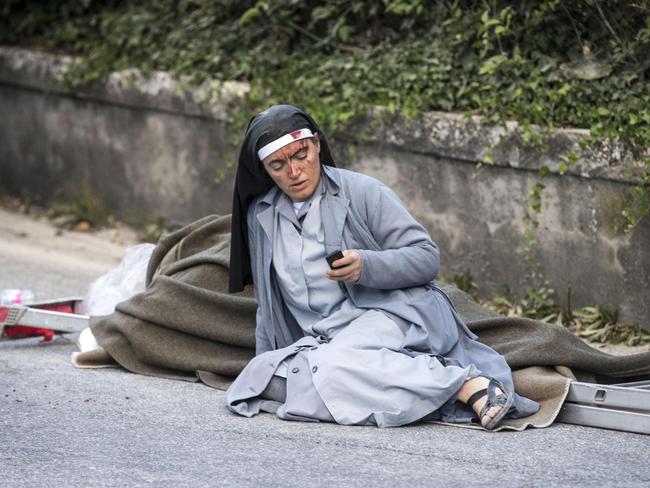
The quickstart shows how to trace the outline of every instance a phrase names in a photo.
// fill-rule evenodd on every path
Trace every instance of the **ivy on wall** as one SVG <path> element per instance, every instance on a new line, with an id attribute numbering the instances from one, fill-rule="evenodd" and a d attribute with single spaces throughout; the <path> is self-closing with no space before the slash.
<path id="1" fill-rule="evenodd" d="M 74 82 L 85 82 L 124 68 L 137 67 L 144 71 L 163 70 L 188 77 L 196 84 L 210 79 L 250 81 L 246 109 L 234 121 L 240 130 L 252 112 L 274 103 L 289 102 L 306 108 L 329 131 L 341 130 L 351 118 L 377 105 L 407 117 L 434 110 L 480 114 L 496 125 L 515 119 L 524 127 L 524 137 L 534 143 L 539 138 L 532 125 L 546 128 L 575 127 L 591 129 L 592 142 L 604 137 L 624 143 L 635 162 L 628 168 L 639 178 L 636 187 L 625 196 L 620 226 L 630 230 L 648 211 L 650 178 L 650 3 L 636 0 L 516 1 L 332 0 L 319 2 L 299 0 L 94 0 L 28 1 L 7 0 L 0 10 L 0 43 L 26 46 L 79 55 L 85 60 L 74 73 Z M 538 184 L 531 193 L 530 226 L 534 229 L 544 185 Z M 571 157 L 559 166 L 562 172 L 573 162 Z"/>

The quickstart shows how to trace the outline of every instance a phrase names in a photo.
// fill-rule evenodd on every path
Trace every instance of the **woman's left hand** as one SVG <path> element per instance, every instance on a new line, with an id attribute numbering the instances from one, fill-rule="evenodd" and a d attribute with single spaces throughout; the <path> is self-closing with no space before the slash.
<path id="1" fill-rule="evenodd" d="M 352 283 L 357 282 L 361 276 L 362 262 L 360 255 L 354 250 L 342 250 L 344 257 L 332 262 L 333 268 L 326 271 L 327 277 L 331 279 Z"/>

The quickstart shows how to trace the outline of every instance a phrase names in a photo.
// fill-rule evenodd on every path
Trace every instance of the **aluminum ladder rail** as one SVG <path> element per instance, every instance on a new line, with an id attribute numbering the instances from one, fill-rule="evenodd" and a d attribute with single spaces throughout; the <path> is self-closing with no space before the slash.
<path id="1" fill-rule="evenodd" d="M 572 382 L 566 399 L 557 418 L 559 422 L 644 434 L 650 434 L 650 380 L 608 385 L 580 382 L 576 381 Z"/>
<path id="2" fill-rule="evenodd" d="M 3 312 L 0 317 L 0 338 L 2 338 L 5 327 L 10 326 L 21 326 L 48 329 L 52 330 L 57 333 L 71 333 L 80 332 L 85 328 L 89 326 L 89 316 L 78 314 L 32 308 L 22 305 L 8 305 L 0 307 Z"/>

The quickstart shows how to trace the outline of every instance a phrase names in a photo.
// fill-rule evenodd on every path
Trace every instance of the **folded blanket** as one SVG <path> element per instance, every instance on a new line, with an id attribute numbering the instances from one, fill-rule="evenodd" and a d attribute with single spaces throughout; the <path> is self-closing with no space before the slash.
<path id="1" fill-rule="evenodd" d="M 256 302 L 250 287 L 238 294 L 227 294 L 230 235 L 230 217 L 208 216 L 162 238 L 153 253 L 148 266 L 145 291 L 117 305 L 114 314 L 91 318 L 91 329 L 103 350 L 77 354 L 74 362 L 80 367 L 98 367 L 112 360 L 133 373 L 192 381 L 200 381 L 217 388 L 226 388 L 254 354 Z M 512 369 L 517 392 L 540 403 L 541 410 L 530 417 L 505 421 L 502 428 L 521 430 L 527 426 L 543 427 L 551 424 L 559 412 L 572 379 L 609 383 L 635 380 L 650 375 L 650 352 L 627 356 L 612 356 L 590 347 L 564 328 L 525 318 L 506 318 L 482 307 L 468 295 L 454 287 L 444 286 L 459 314 L 480 339 L 504 356 Z"/>

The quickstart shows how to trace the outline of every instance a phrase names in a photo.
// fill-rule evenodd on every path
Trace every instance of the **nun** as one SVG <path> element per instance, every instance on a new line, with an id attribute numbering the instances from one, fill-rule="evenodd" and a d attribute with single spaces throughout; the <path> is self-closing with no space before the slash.
<path id="1" fill-rule="evenodd" d="M 325 421 L 348 425 L 400 426 L 422 420 L 477 424 L 491 431 L 505 419 L 535 414 L 540 405 L 515 393 L 510 369 L 503 357 L 483 343 L 467 327 L 435 280 L 439 267 L 439 250 L 426 231 L 409 213 L 394 192 L 378 179 L 336 167 L 325 135 L 309 114 L 291 105 L 275 105 L 251 118 L 239 154 L 233 201 L 229 292 L 238 292 L 252 283 L 258 305 L 256 317 L 256 355 L 227 390 L 226 401 L 230 411 L 250 418 L 263 410 L 286 420 Z"/>

